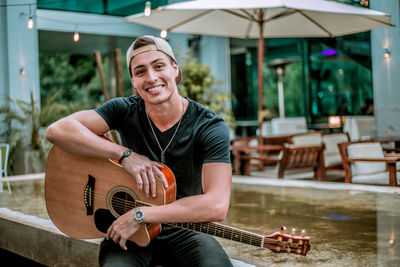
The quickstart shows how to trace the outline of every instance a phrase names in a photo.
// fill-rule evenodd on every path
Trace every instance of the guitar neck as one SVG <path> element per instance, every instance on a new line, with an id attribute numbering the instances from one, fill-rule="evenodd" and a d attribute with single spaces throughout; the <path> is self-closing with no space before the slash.
<path id="1" fill-rule="evenodd" d="M 164 223 L 164 224 L 190 230 L 207 234 L 231 240 L 255 246 L 260 247 L 264 247 L 265 237 L 261 235 L 239 229 L 229 226 L 213 222 L 181 222 L 177 223 Z M 152 206 L 148 204 L 140 201 L 136 201 L 135 206 Z"/>
<path id="2" fill-rule="evenodd" d="M 213 222 L 209 222 L 193 223 L 183 222 L 185 223 L 166 223 L 169 225 L 207 234 L 227 239 L 247 244 L 259 247 L 263 247 L 264 241 L 264 236 L 246 231 L 241 230 L 236 228 Z"/>

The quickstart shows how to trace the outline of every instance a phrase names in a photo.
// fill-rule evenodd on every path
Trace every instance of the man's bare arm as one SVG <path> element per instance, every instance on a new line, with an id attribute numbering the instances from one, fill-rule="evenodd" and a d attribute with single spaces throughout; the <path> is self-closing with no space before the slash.
<path id="1" fill-rule="evenodd" d="M 69 153 L 100 158 L 119 160 L 122 155 L 127 148 L 99 137 L 109 131 L 109 127 L 102 117 L 95 110 L 86 110 L 77 112 L 58 121 L 49 126 L 46 132 L 46 138 L 51 142 Z M 159 176 L 165 186 L 167 184 L 166 180 L 161 171 L 162 165 L 149 159 L 142 155 L 132 152 L 130 156 L 126 158 L 122 161 L 122 165 L 134 178 L 138 184 L 138 188 L 143 190 L 148 197 L 151 194 L 154 198 L 156 195 L 155 176 Z"/>
<path id="2" fill-rule="evenodd" d="M 86 110 L 84 111 L 80 111 L 59 120 L 49 126 L 46 132 L 46 137 L 49 141 L 70 153 L 109 159 L 118 159 L 127 148 L 108 141 L 98 136 L 108 133 L 109 129 L 107 124 L 99 114 L 93 110 Z"/>

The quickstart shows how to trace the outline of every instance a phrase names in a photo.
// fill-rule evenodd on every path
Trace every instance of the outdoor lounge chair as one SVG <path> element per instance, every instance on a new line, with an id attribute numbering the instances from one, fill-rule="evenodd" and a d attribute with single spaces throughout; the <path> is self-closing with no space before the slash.
<path id="1" fill-rule="evenodd" d="M 284 174 L 286 170 L 293 169 L 304 169 L 311 168 L 314 172 L 314 177 L 318 178 L 318 180 L 326 180 L 325 174 L 323 154 L 324 146 L 323 144 L 307 146 L 298 146 L 291 144 L 285 144 L 282 153 L 281 157 L 278 164 L 278 178 L 284 178 Z"/>
<path id="2" fill-rule="evenodd" d="M 397 186 L 400 181 L 399 178 L 400 173 L 396 171 L 396 164 L 400 159 L 400 154 L 385 154 L 380 143 L 378 142 L 365 141 L 361 142 L 351 142 L 339 144 L 339 149 L 342 159 L 343 167 L 345 171 L 345 183 L 356 183 L 377 184 Z"/>
<path id="3" fill-rule="evenodd" d="M 322 142 L 324 143 L 325 147 L 324 152 L 324 156 L 325 170 L 328 170 L 343 169 L 342 159 L 339 150 L 338 144 L 350 142 L 350 138 L 347 132 L 343 132 L 339 133 L 333 133 L 323 134 L 322 137 Z"/>

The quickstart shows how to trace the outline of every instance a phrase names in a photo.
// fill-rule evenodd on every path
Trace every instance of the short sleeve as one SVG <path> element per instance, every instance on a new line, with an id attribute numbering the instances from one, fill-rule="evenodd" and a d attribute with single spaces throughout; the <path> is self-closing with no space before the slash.
<path id="1" fill-rule="evenodd" d="M 230 145 L 230 140 L 229 131 L 224 121 L 217 117 L 215 119 L 211 120 L 205 128 L 203 132 L 201 137 L 201 141 L 203 149 L 203 163 L 218 162 L 230 163 L 230 151 L 229 153 Z"/>

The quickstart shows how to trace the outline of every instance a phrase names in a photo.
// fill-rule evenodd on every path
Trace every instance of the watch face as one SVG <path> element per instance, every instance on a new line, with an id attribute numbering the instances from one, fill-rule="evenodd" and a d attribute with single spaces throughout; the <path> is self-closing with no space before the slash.
<path id="1" fill-rule="evenodd" d="M 135 213 L 135 219 L 139 221 L 143 219 L 144 218 L 144 214 L 141 210 L 137 210 Z"/>
<path id="2" fill-rule="evenodd" d="M 124 152 L 124 156 L 126 157 L 130 155 L 132 153 L 128 150 Z"/>

